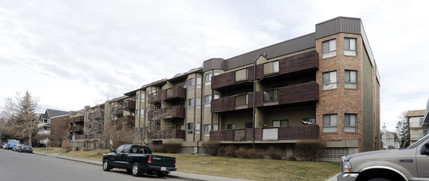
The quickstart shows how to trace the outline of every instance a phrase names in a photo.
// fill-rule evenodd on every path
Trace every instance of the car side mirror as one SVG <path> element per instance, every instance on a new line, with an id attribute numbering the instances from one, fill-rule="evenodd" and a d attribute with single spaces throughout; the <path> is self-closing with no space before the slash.
<path id="1" fill-rule="evenodd" d="M 109 150 L 112 152 L 116 152 L 116 150 L 114 149 Z"/>
<path id="2" fill-rule="evenodd" d="M 420 155 L 428 155 L 429 157 L 429 142 L 428 142 L 424 144 L 422 148 L 420 153 L 422 154 Z"/>

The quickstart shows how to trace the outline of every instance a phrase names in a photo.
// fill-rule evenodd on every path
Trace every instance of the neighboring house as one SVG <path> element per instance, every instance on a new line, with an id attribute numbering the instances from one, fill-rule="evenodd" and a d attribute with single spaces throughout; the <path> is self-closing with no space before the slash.
<path id="1" fill-rule="evenodd" d="M 136 98 L 135 131 L 153 143 L 181 142 L 184 152 L 197 151 L 201 141 L 218 141 L 222 144 L 252 145 L 254 139 L 256 147 L 274 146 L 282 149 L 285 156 L 292 154 L 296 143 L 305 139 L 326 141 L 327 145 L 324 156 L 325 160 L 334 160 L 346 155 L 358 152 L 380 149 L 380 103 L 380 79 L 375 60 L 361 20 L 357 18 L 339 17 L 315 25 L 315 32 L 255 50 L 227 59 L 215 58 L 204 61 L 203 66 L 175 76 L 169 79 L 164 79 L 145 85 L 138 89 L 124 94 Z"/>
<path id="2" fill-rule="evenodd" d="M 427 134 L 428 130 L 427 129 L 423 127 L 424 120 L 425 110 L 411 110 L 407 112 L 409 129 L 409 134 L 410 144 L 412 144 Z"/>
<path id="3" fill-rule="evenodd" d="M 54 146 L 61 146 L 61 143 L 64 138 L 64 134 L 67 128 L 67 118 L 70 112 L 51 109 L 47 109 L 44 114 L 40 114 L 37 126 L 38 128 L 37 136 L 34 138 L 38 140 L 41 145 L 45 145 L 51 142 L 50 144 Z"/>
<path id="4" fill-rule="evenodd" d="M 382 150 L 383 149 L 389 149 L 393 148 L 398 149 L 400 146 L 398 140 L 398 138 L 396 132 L 387 130 L 385 124 L 382 128 L 380 135 L 381 139 L 381 141 L 383 144 Z"/>

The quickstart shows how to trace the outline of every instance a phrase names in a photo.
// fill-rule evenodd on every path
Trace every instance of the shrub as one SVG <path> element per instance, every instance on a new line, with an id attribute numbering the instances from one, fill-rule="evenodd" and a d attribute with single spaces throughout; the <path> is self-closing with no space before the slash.
<path id="1" fill-rule="evenodd" d="M 218 154 L 216 155 L 221 156 L 226 156 L 233 157 L 234 155 L 235 150 L 233 146 L 231 145 L 229 146 L 221 146 L 218 151 Z"/>
<path id="2" fill-rule="evenodd" d="M 234 155 L 235 157 L 244 158 L 249 158 L 251 155 L 250 150 L 246 148 L 242 147 L 240 148 L 236 150 L 235 149 Z"/>
<path id="3" fill-rule="evenodd" d="M 151 145 L 151 147 L 150 147 L 152 152 L 164 153 L 166 151 L 163 150 L 163 146 L 160 144 L 154 144 L 156 145 Z"/>
<path id="4" fill-rule="evenodd" d="M 181 143 L 165 143 L 167 144 L 162 144 L 162 146 L 163 150 L 167 153 L 179 153 L 181 149 Z"/>
<path id="5" fill-rule="evenodd" d="M 210 142 L 205 142 L 202 144 L 202 148 L 205 153 L 210 155 L 212 156 L 216 156 L 218 152 L 220 145 L 221 144 L 217 141 L 208 141 Z"/>
<path id="6" fill-rule="evenodd" d="M 275 159 L 279 160 L 282 159 L 282 154 L 280 149 L 274 147 L 270 147 L 267 151 L 267 155 L 271 157 L 271 159 Z"/>
<path id="7" fill-rule="evenodd" d="M 287 160 L 292 161 L 297 161 L 297 158 L 294 156 L 289 156 L 287 159 Z"/>
<path id="8" fill-rule="evenodd" d="M 297 156 L 298 156 L 302 157 L 304 161 L 312 161 L 316 162 L 319 161 L 323 153 L 325 146 L 326 148 L 326 143 L 318 140 L 316 141 L 301 141 L 296 144 L 296 148 L 295 149 Z"/>

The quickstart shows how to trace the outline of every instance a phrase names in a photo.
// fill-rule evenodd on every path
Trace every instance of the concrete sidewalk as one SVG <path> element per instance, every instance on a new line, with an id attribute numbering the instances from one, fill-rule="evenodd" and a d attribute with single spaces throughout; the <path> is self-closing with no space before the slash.
<path id="1" fill-rule="evenodd" d="M 207 180 L 212 181 L 223 181 L 227 180 L 234 181 L 249 181 L 244 179 L 239 179 L 223 177 L 205 175 L 188 173 L 174 171 L 170 173 L 168 177 L 177 178 L 177 179 L 201 181 Z M 63 156 L 57 153 L 49 154 L 38 152 L 34 152 L 34 154 L 56 158 L 62 159 L 79 162 L 87 164 L 90 164 L 100 166 L 100 169 L 102 169 L 102 161 L 97 161 L 85 159 L 71 157 Z"/>

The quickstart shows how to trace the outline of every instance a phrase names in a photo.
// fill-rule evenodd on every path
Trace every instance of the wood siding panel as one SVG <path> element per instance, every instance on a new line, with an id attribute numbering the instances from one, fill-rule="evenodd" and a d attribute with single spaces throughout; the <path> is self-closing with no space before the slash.
<path id="1" fill-rule="evenodd" d="M 318 139 L 319 137 L 319 126 L 317 125 L 305 125 L 301 126 L 295 126 L 279 127 L 278 130 L 278 139 L 281 140 L 293 140 L 312 139 Z"/>
<path id="2" fill-rule="evenodd" d="M 225 97 L 218 99 L 212 100 L 211 105 L 211 109 L 212 113 L 218 113 L 227 111 L 231 111 L 235 109 L 235 97 L 233 96 L 228 96 L 230 97 Z"/>
<path id="3" fill-rule="evenodd" d="M 230 86 L 234 84 L 235 84 L 235 72 L 228 72 L 230 73 L 226 73 L 215 76 L 212 77 L 212 89 L 219 89 L 225 87 Z"/>
<path id="4" fill-rule="evenodd" d="M 234 141 L 234 131 L 232 130 L 220 130 L 216 131 L 210 131 L 210 141 Z"/>
<path id="5" fill-rule="evenodd" d="M 314 69 L 318 69 L 318 53 L 315 51 L 312 51 L 308 52 L 293 56 L 289 57 L 279 60 L 279 73 L 280 75 L 292 73 L 301 71 L 306 70 Z"/>
<path id="6" fill-rule="evenodd" d="M 279 88 L 278 95 L 279 93 L 279 104 L 289 104 L 306 102 L 317 101 L 319 100 L 319 95 L 318 84 L 315 82 L 307 82 L 309 83 L 305 83 L 289 86 Z"/>

